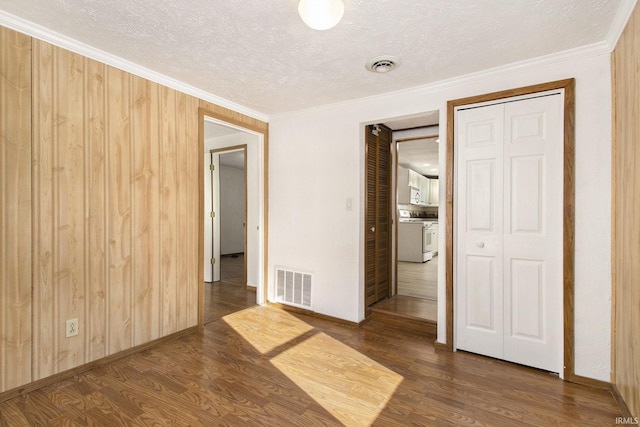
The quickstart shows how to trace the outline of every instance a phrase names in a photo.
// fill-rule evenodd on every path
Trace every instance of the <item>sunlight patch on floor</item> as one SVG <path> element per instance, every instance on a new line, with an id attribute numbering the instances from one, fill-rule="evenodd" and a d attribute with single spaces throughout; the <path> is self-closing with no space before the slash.
<path id="1" fill-rule="evenodd" d="M 404 378 L 364 355 L 323 333 L 319 333 L 271 358 L 271 363 L 344 425 L 371 425 L 384 408 Z"/>
<path id="2" fill-rule="evenodd" d="M 223 320 L 248 342 L 252 345 L 262 354 L 267 354 L 279 347 L 284 345 L 313 329 L 313 327 L 290 314 L 283 311 L 267 307 L 253 307 L 223 317 Z"/>

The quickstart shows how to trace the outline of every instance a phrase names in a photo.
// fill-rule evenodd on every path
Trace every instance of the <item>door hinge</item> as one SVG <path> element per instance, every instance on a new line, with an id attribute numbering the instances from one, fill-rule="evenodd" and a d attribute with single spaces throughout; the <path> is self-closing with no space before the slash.
<path id="1" fill-rule="evenodd" d="M 213 210 L 210 214 L 211 218 L 215 218 L 215 213 Z"/>
<path id="2" fill-rule="evenodd" d="M 215 258 L 211 258 L 210 262 L 211 260 L 211 264 L 215 264 L 216 262 L 215 263 Z"/>
<path id="3" fill-rule="evenodd" d="M 210 164 L 209 167 L 210 170 L 213 171 L 215 170 L 215 168 L 214 164 Z"/>

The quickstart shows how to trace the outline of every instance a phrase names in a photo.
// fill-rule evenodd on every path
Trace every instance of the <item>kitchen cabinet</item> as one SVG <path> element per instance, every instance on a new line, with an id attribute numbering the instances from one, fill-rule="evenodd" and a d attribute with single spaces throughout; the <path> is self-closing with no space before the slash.
<path id="1" fill-rule="evenodd" d="M 415 171 L 399 165 L 397 169 L 397 204 L 411 204 L 423 206 L 438 206 L 438 180 L 429 179 Z M 419 199 L 417 200 L 411 195 L 419 192 Z"/>
<path id="2" fill-rule="evenodd" d="M 434 178 L 430 179 L 429 180 L 429 190 L 428 205 L 433 206 L 438 206 L 439 202 L 439 182 L 438 178 L 432 179 Z"/>
<path id="3" fill-rule="evenodd" d="M 415 188 L 416 189 L 420 189 L 420 178 L 423 176 L 410 169 L 408 169 L 408 175 L 409 187 Z"/>
<path id="4" fill-rule="evenodd" d="M 430 184 L 429 179 L 419 174 L 418 182 L 419 180 L 420 200 L 419 205 L 424 206 L 429 205 L 430 195 Z"/>
<path id="5" fill-rule="evenodd" d="M 410 198 L 411 194 L 409 183 L 409 169 L 405 168 L 401 166 L 398 166 L 397 173 L 397 204 L 410 204 L 411 202 Z"/>

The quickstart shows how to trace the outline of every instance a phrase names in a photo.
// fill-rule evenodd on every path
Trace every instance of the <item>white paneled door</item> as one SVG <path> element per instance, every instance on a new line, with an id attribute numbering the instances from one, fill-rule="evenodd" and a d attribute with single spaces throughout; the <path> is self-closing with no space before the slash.
<path id="1" fill-rule="evenodd" d="M 563 163 L 562 94 L 552 94 L 491 105 L 459 109 L 456 113 L 456 151 L 457 187 L 455 270 L 456 302 L 456 348 L 555 372 L 562 372 L 562 288 Z"/>

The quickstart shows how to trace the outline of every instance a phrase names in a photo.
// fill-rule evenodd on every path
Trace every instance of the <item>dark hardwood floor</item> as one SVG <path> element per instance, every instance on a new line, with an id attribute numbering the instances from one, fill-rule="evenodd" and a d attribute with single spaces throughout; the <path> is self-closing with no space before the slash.
<path id="1" fill-rule="evenodd" d="M 256 303 L 256 292 L 247 289 L 244 283 L 244 254 L 236 254 L 236 256 L 222 256 L 220 261 L 221 267 L 221 281 L 210 283 L 205 283 L 204 301 L 205 325 L 224 316 L 255 305 Z"/>
<path id="2" fill-rule="evenodd" d="M 512 426 L 516 425 L 559 426 L 598 426 L 615 425 L 615 417 L 622 415 L 610 392 L 565 382 L 548 373 L 462 352 L 454 353 L 436 352 L 429 337 L 375 319 L 359 327 L 291 313 L 269 306 L 256 306 L 212 320 L 202 331 L 181 337 L 0 404 L 0 426 L 151 426 L 291 426 L 367 426 L 456 426 L 463 425 Z M 243 298 L 229 305 L 244 305 Z"/>

